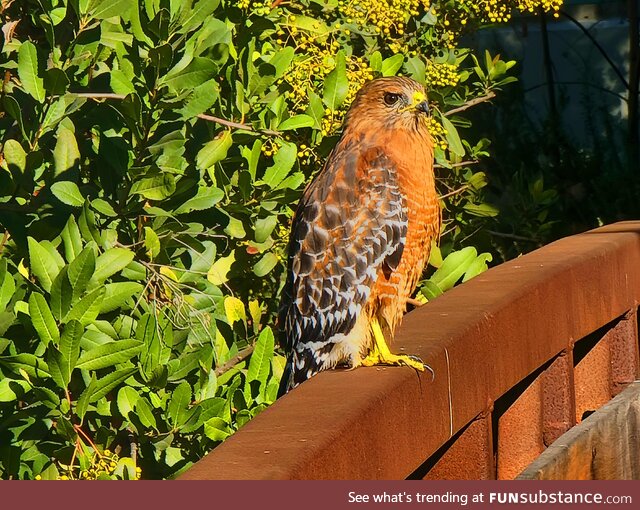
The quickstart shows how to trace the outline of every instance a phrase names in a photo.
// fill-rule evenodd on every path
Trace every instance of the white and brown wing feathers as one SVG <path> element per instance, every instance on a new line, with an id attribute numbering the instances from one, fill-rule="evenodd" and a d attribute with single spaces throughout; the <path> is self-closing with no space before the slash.
<path id="1" fill-rule="evenodd" d="M 333 366 L 341 360 L 331 355 L 336 346 L 351 332 L 370 296 L 371 291 L 380 271 L 393 271 L 400 262 L 407 232 L 407 210 L 398 183 L 396 171 L 391 162 L 379 149 L 363 149 L 361 144 L 346 144 L 332 154 L 325 167 L 305 191 L 294 218 L 289 250 L 289 269 L 280 316 L 285 342 L 290 355 L 281 386 L 281 394 L 319 371 Z"/>

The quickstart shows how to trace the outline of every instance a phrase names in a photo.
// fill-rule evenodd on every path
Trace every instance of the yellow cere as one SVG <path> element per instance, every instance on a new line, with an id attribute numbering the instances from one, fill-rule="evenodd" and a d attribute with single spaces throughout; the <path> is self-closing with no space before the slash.
<path id="1" fill-rule="evenodd" d="M 426 100 L 426 96 L 423 92 L 419 91 L 415 91 L 413 95 L 412 102 L 413 100 L 413 105 L 416 105 Z"/>

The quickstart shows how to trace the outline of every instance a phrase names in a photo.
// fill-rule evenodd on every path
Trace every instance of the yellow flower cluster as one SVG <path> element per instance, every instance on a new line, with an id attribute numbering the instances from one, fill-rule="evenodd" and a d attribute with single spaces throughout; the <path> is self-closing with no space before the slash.
<path id="1" fill-rule="evenodd" d="M 534 13 L 537 9 L 541 8 L 545 12 L 553 12 L 554 17 L 558 17 L 560 8 L 563 4 L 563 0 L 517 0 L 516 5 L 517 9 L 522 12 L 527 12 Z"/>
<path id="2" fill-rule="evenodd" d="M 271 11 L 271 0 L 238 0 L 236 3 L 237 7 L 244 10 L 250 10 L 254 14 L 261 16 L 267 16 Z"/>
<path id="3" fill-rule="evenodd" d="M 490 22 L 506 22 L 510 20 L 512 12 L 515 9 L 521 12 L 528 12 L 533 13 L 540 9 L 546 12 L 553 12 L 554 17 L 558 17 L 558 12 L 564 1 L 562 0 L 481 0 L 466 2 L 467 4 L 479 19 Z"/>
<path id="4" fill-rule="evenodd" d="M 297 113 L 303 113 L 309 105 L 309 91 L 313 91 L 320 96 L 327 75 L 336 67 L 335 55 L 341 45 L 333 37 L 333 33 L 323 38 L 319 38 L 294 26 L 288 29 L 288 34 L 281 29 L 277 32 L 279 44 L 294 44 L 305 51 L 304 55 L 300 60 L 296 60 L 279 82 L 289 84 L 290 90 L 284 94 L 293 111 Z M 348 92 L 343 105 L 337 110 L 326 109 L 322 124 L 322 134 L 326 135 L 335 132 L 341 125 L 345 114 L 356 93 L 366 81 L 373 79 L 373 71 L 362 57 L 346 56 L 346 72 L 349 85 Z M 338 21 L 332 28 L 337 31 L 343 28 Z M 343 32 L 348 36 L 350 31 L 347 29 Z M 310 153 L 303 156 L 311 157 Z"/>
<path id="5" fill-rule="evenodd" d="M 268 138 L 263 144 L 261 148 L 262 153 L 267 157 L 271 157 L 277 153 L 281 146 L 280 139 L 276 138 Z"/>
<path id="6" fill-rule="evenodd" d="M 377 32 L 389 35 L 392 31 L 400 35 L 404 33 L 405 24 L 411 16 L 416 16 L 420 13 L 420 8 L 428 9 L 430 5 L 430 0 L 339 0 L 338 5 L 339 12 L 346 18 L 348 22 L 354 21 L 362 27 L 369 25 L 374 27 Z"/>
<path id="7" fill-rule="evenodd" d="M 445 150 L 448 146 L 446 139 L 447 131 L 442 125 L 435 117 L 432 116 L 428 118 L 428 128 L 435 146 L 441 148 L 439 149 Z"/>
<path id="8" fill-rule="evenodd" d="M 349 107 L 354 99 L 357 92 L 365 83 L 373 78 L 373 72 L 367 63 L 360 57 L 351 57 L 347 59 L 347 76 L 349 87 L 347 95 L 343 103 L 339 109 L 335 110 L 328 108 L 325 111 L 325 115 L 322 120 L 322 134 L 326 136 L 334 133 L 339 130 L 342 124 Z"/>
<path id="9" fill-rule="evenodd" d="M 90 480 L 95 480 L 107 477 L 114 479 L 114 474 L 118 466 L 119 456 L 115 453 L 105 449 L 102 453 L 96 451 L 91 459 L 91 466 L 87 469 L 80 471 L 79 475 L 77 479 Z M 74 466 L 61 466 L 67 473 L 58 476 L 58 480 L 71 480 L 76 479 L 74 472 Z M 136 478 L 138 481 L 141 477 L 141 468 L 136 466 Z M 35 475 L 34 480 L 42 480 L 42 475 Z"/>
<path id="10" fill-rule="evenodd" d="M 458 72 L 458 66 L 454 64 L 428 62 L 427 69 L 427 82 L 432 87 L 442 87 L 451 86 L 453 87 L 457 85 L 460 79 Z"/>

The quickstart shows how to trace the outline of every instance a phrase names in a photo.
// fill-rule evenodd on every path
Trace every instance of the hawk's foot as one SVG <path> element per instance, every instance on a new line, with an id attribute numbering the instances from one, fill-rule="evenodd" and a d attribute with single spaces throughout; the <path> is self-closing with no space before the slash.
<path id="1" fill-rule="evenodd" d="M 368 356 L 361 361 L 361 365 L 365 366 L 384 365 L 407 366 L 411 367 L 419 371 L 429 370 L 433 375 L 433 371 L 428 365 L 424 364 L 419 357 L 410 355 L 398 355 L 391 353 L 383 334 L 379 323 L 377 319 L 373 318 L 371 322 L 371 327 L 373 334 L 373 346 Z"/>
<path id="2" fill-rule="evenodd" d="M 362 366 L 386 365 L 405 366 L 409 366 L 419 371 L 425 371 L 425 369 L 431 370 L 428 366 L 423 363 L 418 357 L 409 355 L 396 355 L 389 352 L 389 353 L 383 356 L 378 352 L 373 352 L 361 361 Z"/>

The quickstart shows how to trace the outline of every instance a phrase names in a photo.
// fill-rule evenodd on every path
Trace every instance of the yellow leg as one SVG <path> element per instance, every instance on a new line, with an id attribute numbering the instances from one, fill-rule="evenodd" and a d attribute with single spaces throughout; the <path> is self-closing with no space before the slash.
<path id="1" fill-rule="evenodd" d="M 379 323 L 377 319 L 373 318 L 371 322 L 371 327 L 374 339 L 373 347 L 368 356 L 362 360 L 362 366 L 385 365 L 391 365 L 410 366 L 419 371 L 432 370 L 418 358 L 414 356 L 404 355 L 396 355 L 390 352 Z"/>

